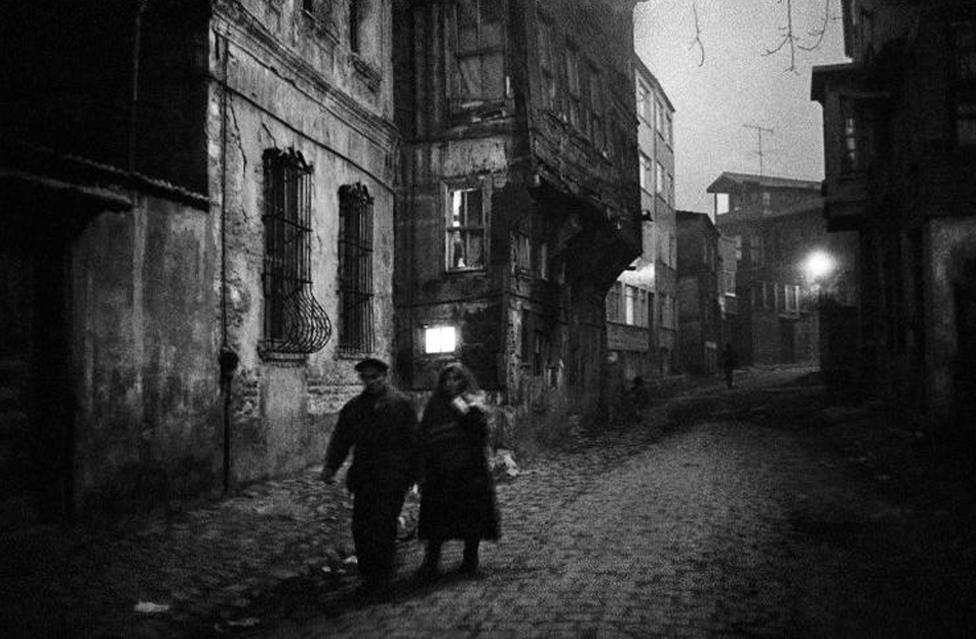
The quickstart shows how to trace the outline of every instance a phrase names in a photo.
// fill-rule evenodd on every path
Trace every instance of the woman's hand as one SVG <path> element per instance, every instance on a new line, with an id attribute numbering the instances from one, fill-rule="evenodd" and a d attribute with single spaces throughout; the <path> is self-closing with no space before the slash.
<path id="1" fill-rule="evenodd" d="M 459 395 L 452 400 L 451 404 L 459 413 L 463 415 L 467 413 L 469 409 L 469 405 L 463 396 Z"/>
<path id="2" fill-rule="evenodd" d="M 483 396 L 476 394 L 467 394 L 463 396 L 468 407 L 476 409 L 485 412 L 485 405 Z"/>

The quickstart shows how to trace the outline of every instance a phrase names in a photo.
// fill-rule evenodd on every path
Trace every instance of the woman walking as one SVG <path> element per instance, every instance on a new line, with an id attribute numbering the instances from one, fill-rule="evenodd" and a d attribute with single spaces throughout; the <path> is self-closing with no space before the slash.
<path id="1" fill-rule="evenodd" d="M 478 570 L 480 540 L 496 540 L 499 536 L 499 519 L 495 502 L 495 487 L 489 470 L 486 449 L 488 437 L 486 415 L 472 375 L 461 363 L 450 363 L 442 370 L 432 396 L 425 407 L 418 434 L 420 472 L 422 491 L 417 537 L 427 541 L 425 558 L 419 574 L 421 579 L 432 580 L 438 575 L 441 550 L 444 541 L 457 539 L 464 541 L 463 560 L 458 571 L 462 574 L 473 574 Z"/>

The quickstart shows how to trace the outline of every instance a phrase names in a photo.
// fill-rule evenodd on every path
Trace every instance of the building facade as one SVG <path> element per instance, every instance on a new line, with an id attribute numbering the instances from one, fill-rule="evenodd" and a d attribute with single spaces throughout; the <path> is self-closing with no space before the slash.
<path id="1" fill-rule="evenodd" d="M 849 0 L 843 3 L 845 50 L 852 63 L 814 68 L 811 96 L 823 106 L 826 173 L 826 220 L 831 232 L 852 232 L 858 239 L 859 284 L 862 293 L 857 308 L 856 348 L 849 350 L 848 367 L 863 390 L 887 398 L 903 414 L 921 414 L 932 418 L 933 434 L 974 436 L 976 375 L 972 363 L 976 354 L 976 191 L 976 23 L 976 7 L 970 2 L 945 0 L 919 4 L 879 0 Z"/>
<path id="2" fill-rule="evenodd" d="M 2 179 L 4 220 L 16 235 L 4 234 L 1 254 L 5 332 L 22 338 L 3 345 L 2 368 L 5 391 L 3 472 L 35 485 L 23 489 L 5 482 L 4 502 L 24 521 L 69 515 L 123 515 L 213 493 L 250 481 L 294 471 L 320 458 L 339 405 L 359 390 L 352 364 L 362 355 L 392 356 L 393 185 L 397 137 L 392 123 L 391 2 L 339 2 L 288 0 L 184 3 L 161 0 L 150 3 L 108 2 L 71 8 L 42 2 L 19 7 L 5 18 L 3 40 L 11 45 L 5 86 Z"/>
<path id="3" fill-rule="evenodd" d="M 736 332 L 741 324 L 739 317 L 739 302 L 736 291 L 739 250 L 735 239 L 720 234 L 718 241 L 718 259 L 717 276 L 718 298 L 720 317 L 719 346 L 721 351 L 728 344 L 733 344 L 738 340 Z"/>
<path id="4" fill-rule="evenodd" d="M 618 278 L 607 296 L 607 330 L 608 348 L 615 359 L 616 368 L 624 383 L 638 376 L 645 378 L 667 375 L 673 370 L 677 341 L 676 284 L 677 248 L 674 206 L 674 109 L 661 85 L 636 54 L 633 61 L 638 127 L 638 149 L 641 220 L 642 252 Z"/>
<path id="5" fill-rule="evenodd" d="M 771 364 L 819 361 L 819 318 L 815 289 L 824 283 L 815 280 L 808 268 L 812 256 L 828 256 L 832 267 L 831 276 L 837 281 L 849 281 L 854 267 L 849 248 L 838 238 L 829 238 L 822 218 L 823 203 L 818 182 L 781 177 L 725 172 L 706 189 L 716 195 L 716 224 L 720 232 L 734 242 L 739 260 L 736 278 L 738 313 L 730 335 L 742 364 Z M 720 206 L 720 197 L 727 200 L 727 206 Z"/>
<path id="6" fill-rule="evenodd" d="M 432 388 L 437 370 L 446 359 L 459 359 L 471 368 L 499 408 L 499 437 L 516 440 L 534 430 L 561 429 L 572 419 L 585 419 L 599 411 L 605 383 L 606 331 L 604 296 L 618 275 L 640 252 L 635 113 L 629 73 L 632 50 L 632 3 L 597 0 L 587 2 L 468 0 L 457 2 L 416 0 L 397 4 L 395 27 L 397 82 L 397 122 L 404 136 L 397 220 L 397 371 L 404 385 L 421 393 Z"/>
<path id="7" fill-rule="evenodd" d="M 679 360 L 682 371 L 699 374 L 711 374 L 718 370 L 719 341 L 721 337 L 721 314 L 719 300 L 719 234 L 709 215 L 705 213 L 678 210 L 676 214 L 678 263 Z"/>

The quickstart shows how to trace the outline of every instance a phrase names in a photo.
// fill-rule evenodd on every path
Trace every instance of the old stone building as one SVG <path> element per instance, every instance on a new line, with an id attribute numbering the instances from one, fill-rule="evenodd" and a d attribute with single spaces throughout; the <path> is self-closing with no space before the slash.
<path id="1" fill-rule="evenodd" d="M 352 365 L 360 355 L 392 356 L 393 182 L 398 141 L 392 122 L 391 1 L 259 0 L 182 2 L 155 0 L 147 2 L 23 3 L 5 13 L 2 36 L 5 61 L 1 174 L 4 230 L 0 244 L 0 306 L 5 308 L 0 369 L 3 384 L 2 451 L 5 521 L 30 521 L 43 516 L 125 514 L 215 492 L 251 480 L 292 471 L 319 458 L 338 406 L 358 389 Z"/>
<path id="2" fill-rule="evenodd" d="M 813 293 L 814 285 L 806 266 L 811 255 L 828 253 L 839 270 L 853 268 L 846 249 L 827 235 L 822 216 L 823 205 L 819 182 L 782 177 L 725 172 L 706 189 L 716 195 L 716 225 L 722 235 L 734 239 L 739 257 L 736 290 L 738 310 L 737 322 L 731 332 L 732 342 L 743 364 L 767 364 L 817 361 L 819 357 L 818 313 Z M 720 197 L 727 198 L 725 206 L 719 206 Z"/>
<path id="3" fill-rule="evenodd" d="M 864 390 L 884 396 L 905 415 L 922 413 L 932 418 L 933 435 L 964 434 L 972 440 L 976 421 L 976 338 L 976 93 L 976 4 L 962 0 L 937 0 L 923 4 L 878 0 L 847 0 L 843 5 L 845 51 L 853 62 L 813 68 L 812 97 L 823 106 L 824 126 L 826 217 L 830 232 L 854 232 L 858 239 L 859 304 L 856 348 L 849 349 L 851 369 Z"/>
<path id="4" fill-rule="evenodd" d="M 679 210 L 676 214 L 678 266 L 679 363 L 682 371 L 700 374 L 708 374 L 716 372 L 718 364 L 719 342 L 721 335 L 721 319 L 719 299 L 719 275 L 721 268 L 718 252 L 720 235 L 708 214 Z"/>
<path id="5" fill-rule="evenodd" d="M 659 82 L 636 54 L 633 63 L 638 123 L 639 179 L 641 199 L 642 252 L 620 276 L 607 295 L 608 347 L 615 358 L 615 370 L 624 382 L 636 376 L 649 377 L 666 375 L 672 371 L 677 353 L 676 273 L 677 259 L 674 201 L 674 109 Z"/>
<path id="6" fill-rule="evenodd" d="M 618 275 L 640 252 L 640 235 L 635 112 L 630 71 L 633 3 L 616 1 L 414 0 L 398 4 L 395 18 L 397 123 L 404 137 L 397 217 L 397 371 L 406 385 L 420 392 L 431 387 L 439 364 L 454 357 L 470 366 L 499 407 L 501 438 L 515 439 L 559 433 L 572 419 L 584 419 L 599 410 L 606 344 L 604 296 Z"/>

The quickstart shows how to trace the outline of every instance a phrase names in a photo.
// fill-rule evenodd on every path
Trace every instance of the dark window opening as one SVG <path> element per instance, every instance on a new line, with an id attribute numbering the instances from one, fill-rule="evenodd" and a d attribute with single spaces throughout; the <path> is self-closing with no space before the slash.
<path id="1" fill-rule="evenodd" d="M 371 352 L 373 348 L 373 314 L 372 310 L 373 290 L 372 265 L 373 249 L 373 200 L 364 184 L 344 185 L 339 190 L 339 263 L 338 267 L 340 316 L 339 323 L 339 350 L 348 353 L 360 353 Z"/>
<path id="2" fill-rule="evenodd" d="M 953 89 L 955 100 L 955 133 L 957 144 L 964 146 L 976 145 L 976 22 L 962 22 L 953 25 L 953 39 L 955 58 L 955 81 Z"/>
<path id="3" fill-rule="evenodd" d="M 350 50 L 357 53 L 361 52 L 360 25 L 362 14 L 361 0 L 349 0 L 349 42 Z"/>

